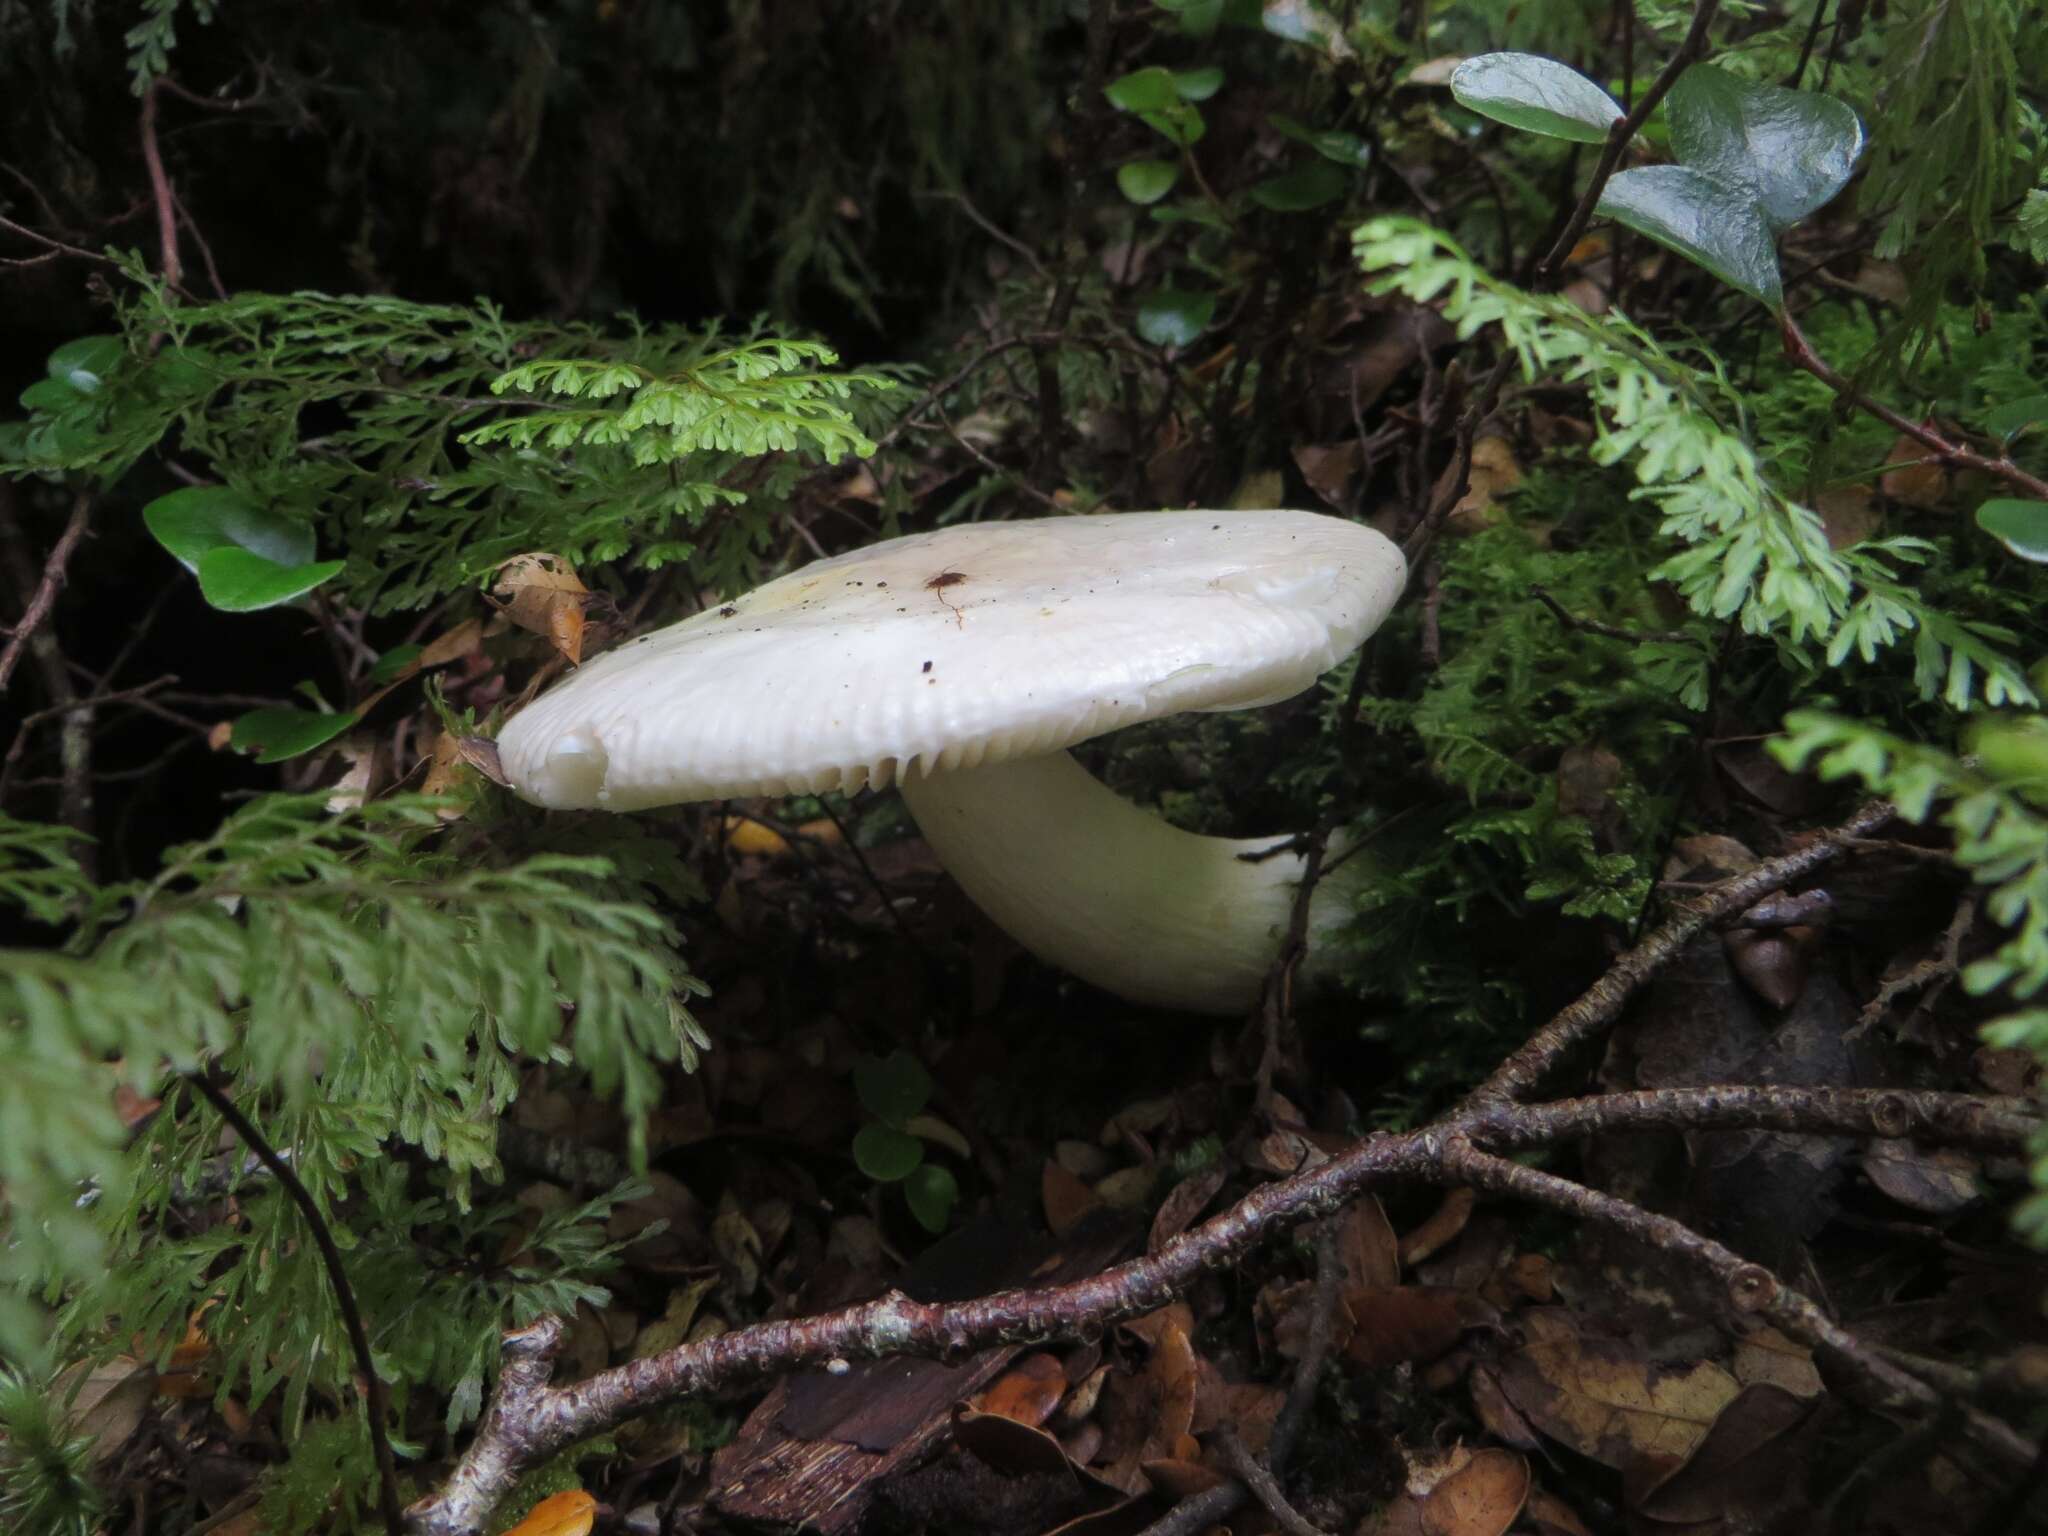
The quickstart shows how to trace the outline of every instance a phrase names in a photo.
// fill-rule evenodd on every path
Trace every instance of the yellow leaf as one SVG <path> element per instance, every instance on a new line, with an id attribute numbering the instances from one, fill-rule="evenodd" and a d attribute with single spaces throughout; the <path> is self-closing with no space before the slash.
<path id="1" fill-rule="evenodd" d="M 597 1506 L 595 1499 L 588 1493 L 579 1489 L 556 1494 L 543 1500 L 521 1521 L 508 1532 L 505 1536 L 587 1536 L 594 1524 Z"/>
<path id="2" fill-rule="evenodd" d="M 781 835 L 759 821 L 744 817 L 728 817 L 726 823 L 728 850 L 735 854 L 774 857 L 786 855 L 790 852 L 789 844 Z"/>

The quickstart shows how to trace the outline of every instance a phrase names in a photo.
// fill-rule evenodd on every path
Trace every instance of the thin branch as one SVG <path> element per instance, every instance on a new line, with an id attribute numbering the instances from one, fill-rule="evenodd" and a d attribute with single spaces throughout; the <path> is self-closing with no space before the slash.
<path id="1" fill-rule="evenodd" d="M 1848 404 L 1881 421 L 1928 450 L 1932 457 L 1953 468 L 1973 469 L 1992 476 L 2037 499 L 2048 500 L 2048 481 L 2028 473 L 2006 456 L 1993 459 L 1954 442 L 1924 423 L 1918 423 L 1864 394 L 1817 354 L 1788 311 L 1780 317 L 1780 330 L 1788 361 L 1816 378 Z"/>
<path id="2" fill-rule="evenodd" d="M 1720 1279 L 1735 1310 L 1756 1314 L 1787 1336 L 1824 1353 L 1858 1385 L 1860 1398 L 1869 1406 L 1892 1412 L 1928 1413 L 1939 1403 L 1933 1390 L 1830 1319 L 1809 1298 L 1785 1285 L 1764 1268 L 1676 1221 L 1566 1179 L 1456 1142 L 1445 1150 L 1441 1168 L 1446 1177 L 1474 1188 L 1537 1203 L 1622 1232 L 1704 1270 Z"/>
<path id="3" fill-rule="evenodd" d="M 1633 643 L 1688 643 L 1693 638 L 1679 631 L 1639 631 L 1584 618 L 1570 612 L 1549 592 L 1541 586 L 1531 586 L 1530 591 L 1568 630 L 1584 632 Z"/>
<path id="4" fill-rule="evenodd" d="M 1611 126 L 1591 179 L 1559 237 L 1537 270 L 1537 287 L 1547 289 L 1555 284 L 1593 213 L 1626 148 L 1680 76 L 1705 49 L 1708 30 L 1719 9 L 1720 0 L 1697 0 L 1691 25 L 1678 50 L 1631 110 Z"/>
<path id="5" fill-rule="evenodd" d="M 181 1074 L 200 1093 L 271 1173 L 298 1207 L 312 1233 L 345 1324 L 365 1390 L 367 1418 L 379 1476 L 379 1506 L 389 1536 L 404 1536 L 405 1528 L 393 1451 L 387 1432 L 388 1392 L 376 1371 L 367 1333 L 338 1249 L 320 1209 L 287 1160 L 281 1156 L 227 1094 L 198 1071 Z"/>
<path id="6" fill-rule="evenodd" d="M 1288 1536 L 1328 1536 L 1325 1532 L 1301 1515 L 1287 1500 L 1272 1471 L 1251 1453 L 1235 1433 L 1225 1427 L 1214 1437 L 1226 1463 L 1241 1479 L 1259 1503 Z"/>
<path id="7" fill-rule="evenodd" d="M 565 1327 L 554 1318 L 508 1337 L 499 1390 L 480 1429 L 441 1490 L 411 1507 L 407 1519 L 417 1536 L 472 1536 L 522 1471 L 573 1443 L 679 1400 L 722 1392 L 774 1375 L 840 1360 L 900 1355 L 954 1359 L 995 1344 L 1027 1344 L 1094 1334 L 1108 1324 L 1155 1310 L 1213 1271 L 1229 1267 L 1279 1231 L 1328 1215 L 1365 1191 L 1398 1180 L 1471 1183 L 1494 1164 L 1534 1174 L 1477 1148 L 1476 1141 L 1512 1149 L 1579 1134 L 1597 1126 L 1822 1129 L 1872 1136 L 1951 1131 L 2006 1147 L 2033 1128 L 2008 1101 L 1972 1102 L 1959 1095 L 1732 1087 L 1674 1090 L 1547 1106 L 1482 1103 L 1423 1130 L 1367 1138 L 1313 1168 L 1255 1189 L 1236 1206 L 1142 1257 L 1073 1283 L 946 1304 L 924 1304 L 893 1292 L 869 1303 L 811 1317 L 762 1323 L 668 1350 L 556 1389 L 546 1379 Z M 1835 1349 L 1866 1350 L 1773 1277 L 1666 1218 L 1637 1212 L 1665 1237 L 1728 1268 L 1758 1309 L 1789 1334 Z M 1636 1207 L 1599 1195 L 1586 1215 L 1611 1223 Z M 1883 1385 L 1902 1373 L 1879 1360 L 1871 1379 Z M 1929 1390 L 1913 1382 L 1910 1403 L 1924 1404 Z"/>
<path id="8" fill-rule="evenodd" d="M 1713 887 L 1621 957 L 1581 997 L 1568 1006 L 1491 1074 L 1467 1101 L 1469 1105 L 1530 1097 L 1560 1062 L 1614 1022 L 1631 996 L 1674 955 L 1710 924 L 1743 911 L 1762 898 L 1803 877 L 1839 856 L 1848 840 L 1866 836 L 1888 824 L 1897 814 L 1890 804 L 1881 801 L 1868 803 L 1840 827 L 1814 835 L 1804 846 Z"/>
<path id="9" fill-rule="evenodd" d="M 49 556 L 4 650 L 0 650 L 0 693 L 4 693 L 27 645 L 53 613 L 57 594 L 65 579 L 68 563 L 85 533 L 92 506 L 91 494 L 81 490 L 75 495 L 70 516 Z M 7 527 L 4 535 L 11 541 L 19 541 L 19 528 Z"/>
<path id="10" fill-rule="evenodd" d="M 37 263 L 59 254 L 110 265 L 116 264 L 111 257 L 68 244 L 4 217 L 0 215 L 0 229 L 47 247 L 45 256 L 23 259 L 9 258 L 5 264 L 20 266 Z"/>
<path id="11" fill-rule="evenodd" d="M 157 132 L 158 84 L 153 81 L 143 94 L 140 119 L 141 147 L 152 191 L 159 234 L 161 274 L 172 287 L 180 286 L 182 277 L 182 261 L 179 247 L 176 202 L 163 162 Z"/>

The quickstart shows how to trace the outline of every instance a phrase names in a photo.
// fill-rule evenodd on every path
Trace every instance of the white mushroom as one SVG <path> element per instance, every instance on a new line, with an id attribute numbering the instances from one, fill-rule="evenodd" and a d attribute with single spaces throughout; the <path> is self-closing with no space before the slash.
<path id="1" fill-rule="evenodd" d="M 1126 725 L 1181 712 L 1252 708 L 1298 694 L 1378 626 L 1403 589 L 1405 563 L 1393 543 L 1361 525 L 1309 512 L 1184 512 L 1100 515 L 954 526 L 827 559 L 597 658 L 512 718 L 499 739 L 500 762 L 518 794 L 545 807 L 631 810 L 704 799 L 846 790 L 895 782 L 947 870 L 986 913 L 1040 958 L 1133 1001 L 1205 1012 L 1236 1012 L 1254 1001 L 1284 932 L 1303 861 L 1270 839 L 1239 841 L 1186 834 L 1120 799 L 1069 758 L 1064 748 Z M 1349 915 L 1342 883 L 1334 882 L 1311 903 L 1311 935 Z"/>

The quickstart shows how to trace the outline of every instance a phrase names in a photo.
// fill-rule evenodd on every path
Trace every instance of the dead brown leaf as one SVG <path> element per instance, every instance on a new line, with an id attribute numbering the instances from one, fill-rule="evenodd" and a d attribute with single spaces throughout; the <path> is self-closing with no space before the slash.
<path id="1" fill-rule="evenodd" d="M 1465 1464 L 1439 1482 L 1421 1506 L 1422 1527 L 1427 1536 L 1504 1536 L 1519 1516 L 1529 1493 L 1531 1478 L 1527 1459 L 1513 1451 L 1492 1447 L 1475 1452 Z"/>
<path id="2" fill-rule="evenodd" d="M 1496 502 L 1520 484 L 1523 472 L 1509 441 L 1493 434 L 1478 439 L 1473 446 L 1469 478 L 1465 493 L 1449 513 L 1445 531 L 1465 535 L 1476 533 L 1499 522 L 1502 516 Z M 1449 494 L 1458 464 L 1448 465 L 1433 492 L 1433 499 Z"/>
<path id="3" fill-rule="evenodd" d="M 1797 1343 L 1768 1326 L 1761 1326 L 1737 1341 L 1731 1364 L 1733 1375 L 1744 1385 L 1770 1384 L 1801 1398 L 1813 1398 L 1823 1391 L 1823 1383 L 1808 1347 Z"/>
<path id="4" fill-rule="evenodd" d="M 1351 1291 L 1344 1298 L 1355 1325 L 1344 1347 L 1345 1357 L 1365 1369 L 1383 1369 L 1401 1363 L 1432 1360 L 1452 1347 L 1465 1330 L 1497 1321 L 1497 1311 L 1475 1294 L 1445 1287 L 1402 1286 Z"/>
<path id="5" fill-rule="evenodd" d="M 414 664 L 415 670 L 425 670 L 455 662 L 479 650 L 483 636 L 483 620 L 470 618 L 437 636 L 423 647 Z"/>
<path id="6" fill-rule="evenodd" d="M 1924 510 L 1940 506 L 1947 498 L 1949 488 L 1947 476 L 1940 462 L 1931 460 L 1927 449 L 1903 434 L 1896 439 L 1885 459 L 1887 467 L 1878 484 L 1883 495 L 1891 501 Z"/>
<path id="7" fill-rule="evenodd" d="M 1400 1243 L 1377 1197 L 1367 1194 L 1351 1202 L 1339 1216 L 1336 1238 L 1343 1285 L 1346 1290 L 1393 1288 L 1400 1283 Z"/>
<path id="8" fill-rule="evenodd" d="M 1088 1185 L 1055 1161 L 1047 1159 L 1041 1177 L 1041 1194 L 1047 1225 L 1054 1236 L 1064 1236 L 1101 1203 Z"/>
<path id="9" fill-rule="evenodd" d="M 1462 1232 L 1476 1205 L 1476 1192 L 1466 1187 L 1448 1191 L 1428 1218 L 1400 1241 L 1399 1259 L 1402 1266 L 1413 1266 L 1437 1252 Z"/>
<path id="10" fill-rule="evenodd" d="M 1015 1362 L 1010 1369 L 979 1393 L 968 1400 L 968 1407 L 979 1413 L 996 1415 L 1035 1427 L 1045 1424 L 1058 1408 L 1068 1386 L 1065 1370 L 1057 1357 L 1037 1351 Z"/>
<path id="11" fill-rule="evenodd" d="M 1176 1184 L 1161 1203 L 1150 1228 L 1147 1252 L 1154 1252 L 1189 1227 L 1220 1191 L 1228 1176 L 1227 1169 L 1219 1159 Z"/>
<path id="12" fill-rule="evenodd" d="M 1664 1522 L 1691 1523 L 1725 1520 L 1755 1529 L 1755 1517 L 1784 1504 L 1800 1485 L 1797 1463 L 1803 1448 L 1793 1431 L 1805 1420 L 1813 1405 L 1771 1385 L 1747 1386 L 1725 1405 L 1687 1457 L 1675 1466 L 1655 1459 L 1625 1470 L 1624 1484 L 1632 1505 L 1648 1518 Z"/>
<path id="13" fill-rule="evenodd" d="M 1352 487 L 1362 464 L 1362 449 L 1356 438 L 1342 443 L 1322 446 L 1298 443 L 1292 450 L 1293 459 L 1311 490 L 1329 506 L 1342 510 L 1347 506 Z"/>
<path id="14" fill-rule="evenodd" d="M 501 602 L 500 610 L 511 623 L 547 639 L 555 650 L 574 665 L 580 662 L 585 625 L 584 610 L 591 595 L 567 560 L 548 552 L 530 552 L 507 559 L 496 568 L 497 577 L 490 591 Z"/>
<path id="15" fill-rule="evenodd" d="M 82 1361 L 63 1370 L 50 1385 L 50 1401 L 57 1410 L 66 1414 L 74 1433 L 90 1438 L 95 1461 L 106 1461 L 136 1433 L 157 1389 L 157 1373 L 147 1362 L 125 1354 L 100 1362 Z"/>
<path id="16" fill-rule="evenodd" d="M 1862 1153 L 1863 1168 L 1873 1185 L 1893 1200 L 1917 1212 L 1933 1215 L 1950 1215 L 1967 1208 L 1981 1199 L 1978 1159 L 1958 1148 L 1920 1147 L 1909 1140 L 1885 1139 L 1871 1142 Z"/>
<path id="17" fill-rule="evenodd" d="M 1561 1308 L 1533 1308 L 1518 1315 L 1525 1342 L 1496 1366 L 1505 1397 L 1547 1436 L 1618 1470 L 1654 1457 L 1678 1460 L 1690 1455 L 1720 1412 L 1742 1388 L 1726 1370 L 1705 1359 L 1683 1367 L 1653 1363 L 1637 1348 L 1622 1341 L 1583 1334 L 1574 1318 Z"/>

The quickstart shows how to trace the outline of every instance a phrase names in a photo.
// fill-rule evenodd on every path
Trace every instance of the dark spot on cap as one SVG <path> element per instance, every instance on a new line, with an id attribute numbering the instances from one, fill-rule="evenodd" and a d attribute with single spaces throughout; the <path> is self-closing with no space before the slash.
<path id="1" fill-rule="evenodd" d="M 929 673 L 932 669 L 933 663 L 931 660 L 927 660 L 922 663 L 921 673 Z"/>

